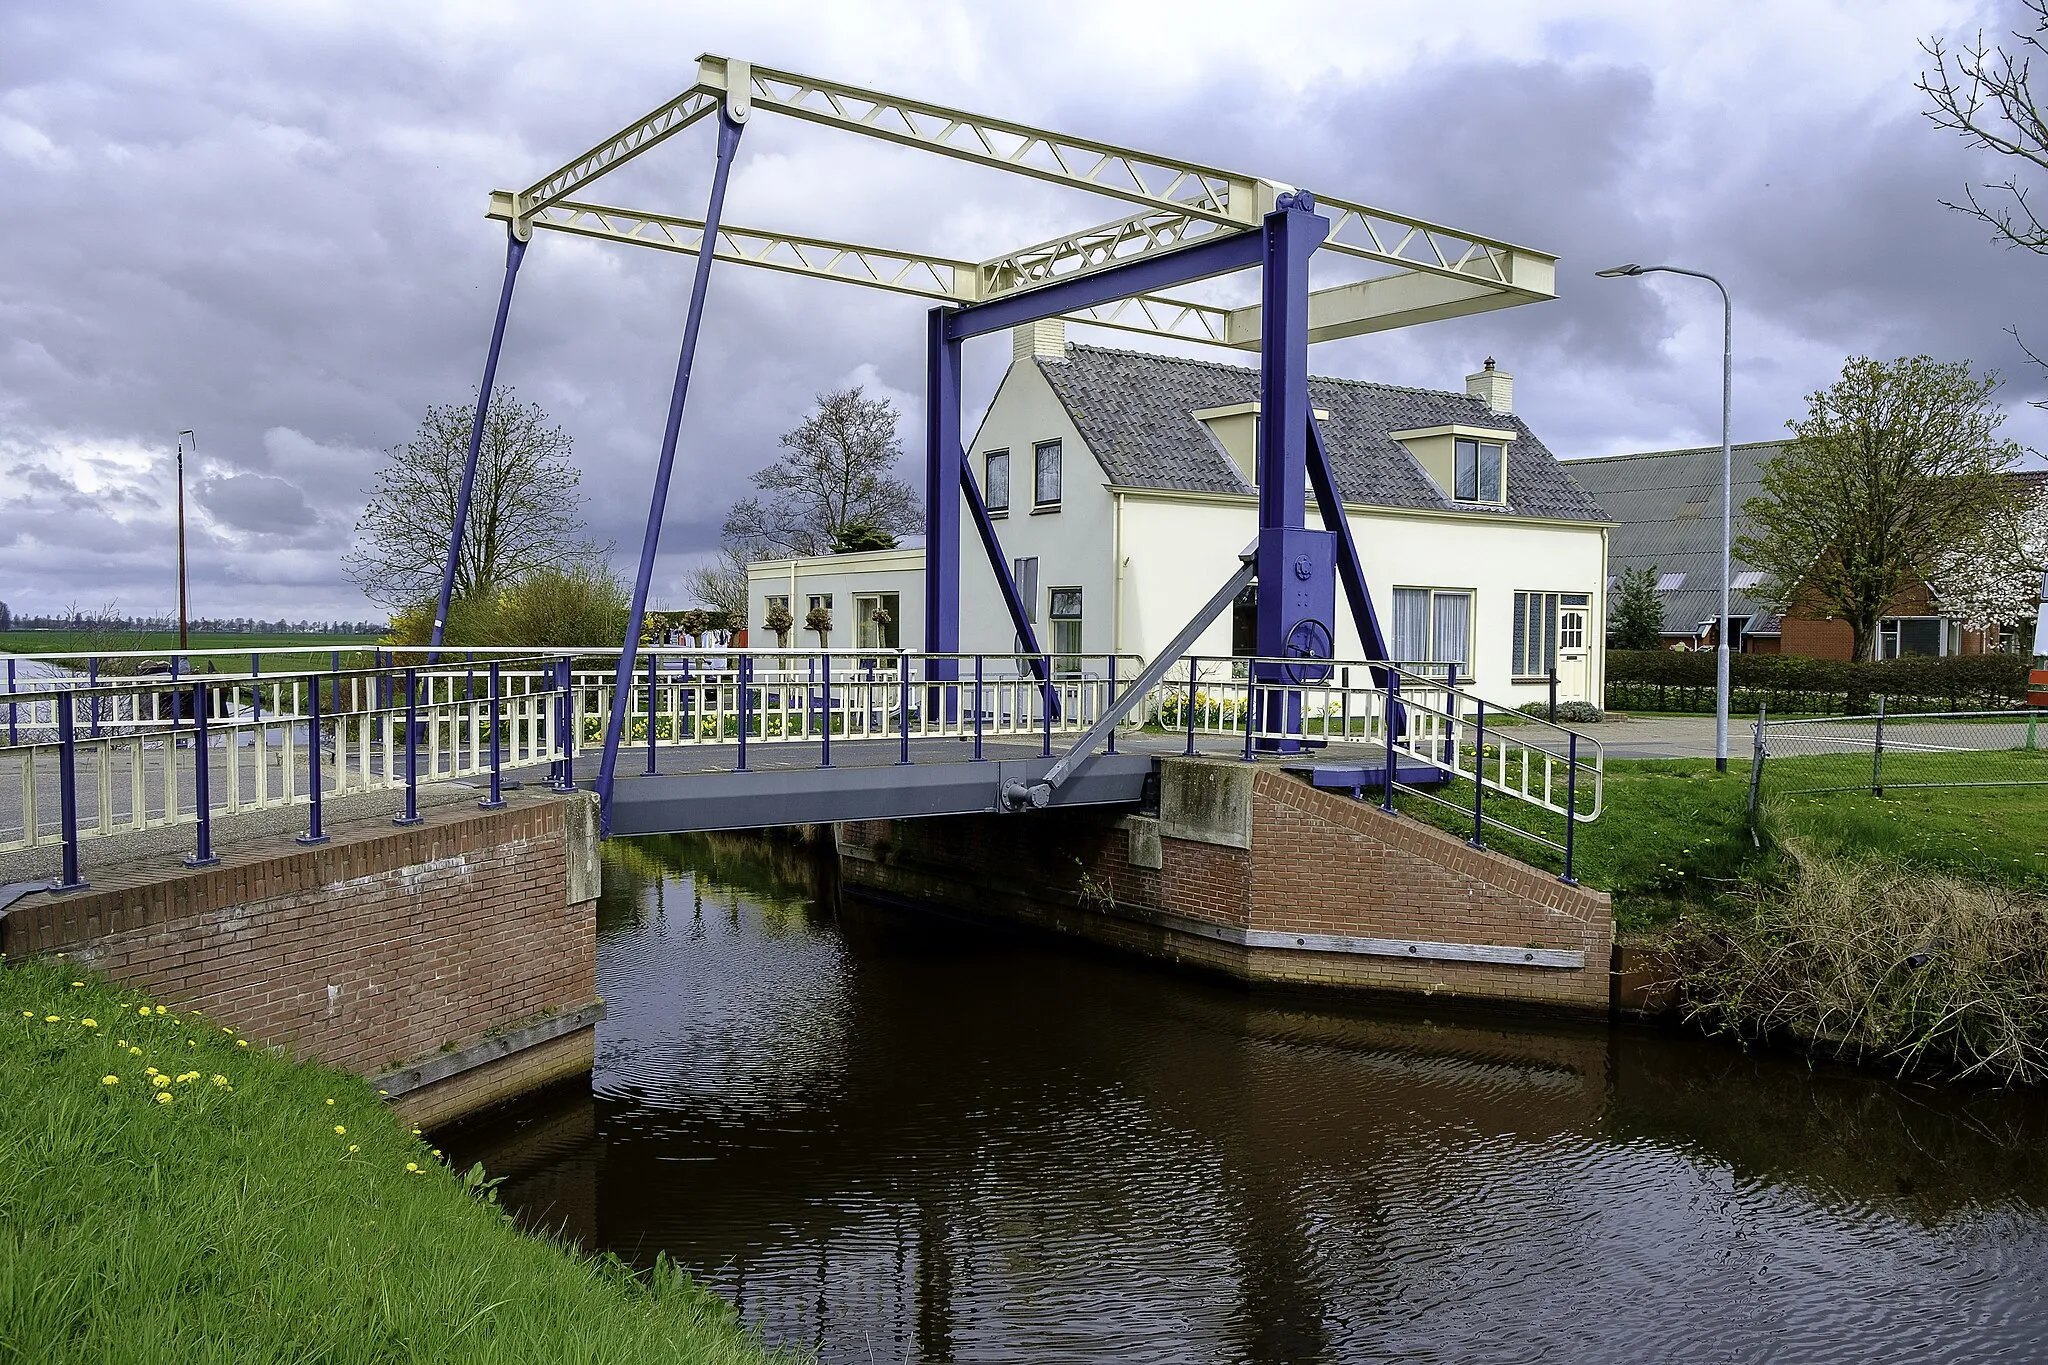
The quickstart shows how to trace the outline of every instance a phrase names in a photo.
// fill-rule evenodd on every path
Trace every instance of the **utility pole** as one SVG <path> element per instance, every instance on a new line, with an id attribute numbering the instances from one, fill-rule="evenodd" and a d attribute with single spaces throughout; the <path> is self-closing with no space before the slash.
<path id="1" fill-rule="evenodd" d="M 176 465 L 177 485 L 177 554 L 179 647 L 182 652 L 189 644 L 184 496 L 184 439 L 191 436 L 196 454 L 196 434 L 189 429 L 178 432 Z"/>

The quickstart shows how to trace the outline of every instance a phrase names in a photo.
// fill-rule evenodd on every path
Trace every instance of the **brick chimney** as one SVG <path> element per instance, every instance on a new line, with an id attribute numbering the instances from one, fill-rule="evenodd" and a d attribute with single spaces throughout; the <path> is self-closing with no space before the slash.
<path id="1" fill-rule="evenodd" d="M 1063 318 L 1054 317 L 1034 321 L 1016 326 L 1013 330 L 1013 360 L 1021 360 L 1032 357 L 1065 358 L 1065 327 Z"/>
<path id="2" fill-rule="evenodd" d="M 1487 357 L 1482 371 L 1466 376 L 1467 394 L 1481 400 L 1494 414 L 1509 415 L 1513 410 L 1513 377 L 1496 369 L 1495 359 Z"/>

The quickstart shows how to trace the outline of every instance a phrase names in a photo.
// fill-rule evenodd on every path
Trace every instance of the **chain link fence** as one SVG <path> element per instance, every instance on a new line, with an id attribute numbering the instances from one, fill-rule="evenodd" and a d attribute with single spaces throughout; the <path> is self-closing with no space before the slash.
<path id="1" fill-rule="evenodd" d="M 1754 761 L 1749 802 L 1752 820 L 1759 802 L 1768 794 L 1862 791 L 1881 797 L 1889 789 L 2048 784 L 2048 712 L 2040 709 L 1886 714 L 1880 697 L 1878 710 L 1872 715 L 1777 721 L 1760 717 L 1754 728 Z"/>

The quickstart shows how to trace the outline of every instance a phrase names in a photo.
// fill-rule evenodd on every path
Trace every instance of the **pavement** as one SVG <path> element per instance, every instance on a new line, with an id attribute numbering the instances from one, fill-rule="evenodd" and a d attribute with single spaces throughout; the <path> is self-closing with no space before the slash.
<path id="1" fill-rule="evenodd" d="M 1635 718 L 1612 718 L 1596 724 L 1575 727 L 1598 741 L 1607 758 L 1713 758 L 1715 754 L 1715 719 L 1711 716 L 1666 716 Z M 1730 759 L 1747 759 L 1752 746 L 1751 720 L 1731 717 L 1729 728 Z"/>

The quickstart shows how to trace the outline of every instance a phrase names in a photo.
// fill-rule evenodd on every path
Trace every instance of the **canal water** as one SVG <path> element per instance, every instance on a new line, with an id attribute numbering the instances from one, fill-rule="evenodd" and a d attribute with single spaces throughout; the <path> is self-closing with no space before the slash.
<path id="1" fill-rule="evenodd" d="M 2048 1358 L 2048 1107 L 2035 1095 L 1932 1088 L 1642 1029 L 1491 1023 L 1250 990 L 1053 939 L 838 898 L 802 850 L 734 840 L 664 839 L 614 843 L 600 906 L 598 975 L 608 1005 L 591 1082 L 441 1139 L 455 1161 L 482 1160 L 522 1218 L 643 1265 L 664 1251 L 731 1300 L 768 1341 L 812 1350 L 827 1362 L 2016 1361 Z"/>

